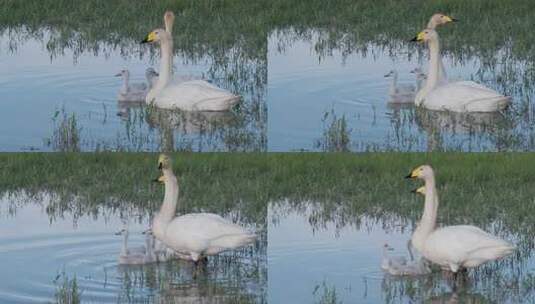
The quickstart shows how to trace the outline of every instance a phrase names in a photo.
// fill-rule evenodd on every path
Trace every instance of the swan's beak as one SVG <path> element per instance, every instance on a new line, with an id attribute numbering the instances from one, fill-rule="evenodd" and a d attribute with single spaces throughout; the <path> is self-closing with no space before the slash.
<path id="1" fill-rule="evenodd" d="M 154 31 L 152 32 L 150 32 L 146 38 L 139 43 L 143 44 L 146 43 L 151 43 L 155 41 L 156 37 L 156 35 Z"/>
<path id="2" fill-rule="evenodd" d="M 119 74 L 114 75 L 114 77 L 121 77 L 122 75 L 122 73 L 117 73 Z"/>
<path id="3" fill-rule="evenodd" d="M 120 230 L 114 233 L 116 235 L 121 235 L 124 231 L 124 229 L 123 229 L 121 230 Z"/>
<path id="4" fill-rule="evenodd" d="M 409 41 L 414 42 L 423 41 L 424 39 L 424 35 L 425 35 L 423 31 L 419 33 L 418 32 L 417 36 L 416 36 L 412 39 Z"/>
<path id="5" fill-rule="evenodd" d="M 423 187 L 420 187 L 411 191 L 411 193 L 415 193 L 415 194 L 419 193 L 420 194 L 425 195 L 425 186 L 421 186 Z"/>
<path id="6" fill-rule="evenodd" d="M 414 171 L 411 171 L 411 173 L 404 177 L 407 179 L 411 179 L 419 177 L 418 176 L 416 172 L 416 170 L 412 170 Z"/>
<path id="7" fill-rule="evenodd" d="M 153 182 L 162 183 L 166 182 L 165 181 L 165 178 L 163 174 L 162 176 L 161 176 L 158 178 L 153 180 Z"/>
<path id="8" fill-rule="evenodd" d="M 447 23 L 448 22 L 457 22 L 458 20 L 449 16 L 444 16 L 444 17 Z"/>
<path id="9" fill-rule="evenodd" d="M 158 169 L 161 170 L 163 169 L 163 162 L 159 162 L 158 165 Z"/>

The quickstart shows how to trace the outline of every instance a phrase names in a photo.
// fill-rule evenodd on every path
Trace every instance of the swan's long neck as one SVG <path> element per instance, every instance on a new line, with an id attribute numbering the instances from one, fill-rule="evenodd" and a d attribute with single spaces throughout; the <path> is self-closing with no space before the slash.
<path id="1" fill-rule="evenodd" d="M 390 92 L 391 94 L 395 94 L 396 92 L 398 79 L 398 75 L 397 72 L 394 72 L 393 75 L 393 80 L 392 80 L 390 88 Z"/>
<path id="2" fill-rule="evenodd" d="M 164 200 L 159 213 L 158 216 L 161 223 L 169 223 L 175 216 L 178 200 L 179 193 L 179 189 L 176 177 L 171 169 L 164 169 L 163 171 L 165 178 L 165 189 Z"/>
<path id="3" fill-rule="evenodd" d="M 435 30 L 437 26 L 437 24 L 434 18 L 431 18 L 428 23 L 426 28 Z"/>
<path id="4" fill-rule="evenodd" d="M 125 94 L 128 93 L 129 89 L 129 76 L 130 75 L 127 74 L 123 75 L 123 86 L 121 88 L 121 93 Z"/>
<path id="5" fill-rule="evenodd" d="M 173 43 L 172 39 L 165 39 L 160 41 L 161 47 L 161 51 L 160 72 L 159 77 L 156 86 L 157 89 L 162 89 L 166 86 L 170 79 L 172 74 L 172 65 L 173 47 Z"/>
<path id="6" fill-rule="evenodd" d="M 128 253 L 128 247 L 127 242 L 128 244 L 128 239 L 129 233 L 127 228 L 124 232 L 123 241 L 121 252 L 121 255 L 127 255 Z"/>
<path id="7" fill-rule="evenodd" d="M 426 238 L 435 230 L 438 206 L 438 196 L 436 192 L 435 181 L 434 175 L 426 179 L 425 184 L 425 202 L 424 211 L 420 222 L 413 234 L 412 241 L 412 245 L 421 252 Z"/>
<path id="8" fill-rule="evenodd" d="M 426 87 L 430 90 L 435 88 L 439 80 L 440 58 L 440 44 L 438 39 L 433 39 L 428 42 L 430 59 L 429 60 L 429 71 L 428 78 L 426 83 Z"/>

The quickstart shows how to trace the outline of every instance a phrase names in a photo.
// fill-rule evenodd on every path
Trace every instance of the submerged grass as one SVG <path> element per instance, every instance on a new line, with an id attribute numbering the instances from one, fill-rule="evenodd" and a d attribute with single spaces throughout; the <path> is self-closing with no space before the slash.
<path id="1" fill-rule="evenodd" d="M 75 275 L 71 280 L 64 271 L 57 275 L 57 276 L 53 283 L 56 285 L 56 290 L 54 296 L 54 303 L 59 304 L 77 304 L 81 303 L 82 291 L 79 289 L 76 277 Z"/>

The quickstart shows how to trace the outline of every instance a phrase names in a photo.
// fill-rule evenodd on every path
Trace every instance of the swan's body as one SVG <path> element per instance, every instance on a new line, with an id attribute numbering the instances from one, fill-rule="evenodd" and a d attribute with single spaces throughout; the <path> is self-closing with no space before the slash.
<path id="1" fill-rule="evenodd" d="M 249 232 L 239 225 L 232 223 L 215 214 L 205 213 L 198 213 L 188 214 L 176 217 L 175 214 L 179 191 L 176 177 L 173 172 L 168 157 L 162 155 L 159 162 L 162 169 L 163 175 L 160 179 L 165 185 L 165 192 L 164 201 L 159 213 L 155 217 L 153 223 L 153 232 L 157 239 L 173 250 L 179 255 L 196 262 L 202 257 L 217 254 L 224 251 L 236 249 L 245 246 L 254 242 L 257 236 Z"/>
<path id="2" fill-rule="evenodd" d="M 119 102 L 142 102 L 144 101 L 149 90 L 156 83 L 158 78 L 158 74 L 151 68 L 147 68 L 145 75 L 148 83 L 129 83 L 130 75 L 128 70 L 123 70 L 114 76 L 123 77 L 123 83 L 118 93 L 117 98 Z"/>
<path id="3" fill-rule="evenodd" d="M 421 166 L 411 172 L 409 177 L 414 178 L 419 178 L 425 180 L 425 205 L 423 214 L 420 222 L 414 232 L 411 240 L 414 247 L 428 260 L 439 265 L 444 269 L 448 269 L 456 273 L 462 268 L 469 268 L 476 267 L 486 262 L 496 260 L 511 254 L 516 249 L 511 244 L 476 227 L 467 225 L 449 226 L 440 228 L 436 228 L 436 221 L 438 206 L 438 197 L 436 192 L 434 172 L 430 166 Z"/>
<path id="4" fill-rule="evenodd" d="M 204 80 L 184 81 L 173 81 L 172 76 L 173 42 L 171 34 L 172 30 L 173 16 L 171 12 L 167 12 L 164 17 L 166 30 L 161 29 L 157 29 L 150 33 L 143 43 L 151 42 L 149 43 L 159 42 L 161 50 L 160 75 L 156 84 L 148 93 L 145 99 L 147 104 L 151 104 L 157 107 L 167 109 L 178 109 L 186 111 L 228 111 L 238 102 L 240 98 L 230 92 L 215 86 Z"/>
<path id="5" fill-rule="evenodd" d="M 427 42 L 430 54 L 428 78 L 425 85 L 417 94 L 415 100 L 415 104 L 431 110 L 445 110 L 457 112 L 493 112 L 505 109 L 510 104 L 510 98 L 503 95 L 489 88 L 471 81 L 463 81 L 444 84 L 440 84 L 439 73 L 440 75 L 440 49 L 438 35 L 435 30 L 427 29 L 418 34 L 414 40 Z"/>
<path id="6" fill-rule="evenodd" d="M 398 75 L 397 71 L 393 70 L 384 76 L 387 77 L 392 77 L 392 81 L 390 85 L 389 91 L 390 103 L 412 103 L 415 95 L 416 89 L 414 85 L 404 84 L 398 84 Z"/>

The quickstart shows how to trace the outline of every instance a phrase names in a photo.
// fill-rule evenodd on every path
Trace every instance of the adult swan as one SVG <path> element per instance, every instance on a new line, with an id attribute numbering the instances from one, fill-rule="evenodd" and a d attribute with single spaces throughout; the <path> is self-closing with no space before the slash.
<path id="1" fill-rule="evenodd" d="M 145 100 L 147 104 L 151 104 L 159 108 L 170 109 L 179 109 L 185 111 L 228 111 L 239 101 L 240 97 L 235 95 L 230 92 L 215 86 L 203 80 L 194 80 L 181 82 L 172 79 L 173 40 L 171 34 L 172 25 L 167 22 L 172 22 L 172 18 L 166 18 L 166 30 L 162 29 L 153 30 L 141 43 L 160 43 L 161 55 L 159 78 L 155 85 L 148 93 Z"/>
<path id="2" fill-rule="evenodd" d="M 416 178 L 425 180 L 425 202 L 424 211 L 421 219 L 411 238 L 412 245 L 428 260 L 439 265 L 444 269 L 450 270 L 456 274 L 460 269 L 476 267 L 486 262 L 496 260 L 511 254 L 516 249 L 513 245 L 474 226 L 464 225 L 449 226 L 437 228 L 436 223 L 438 204 L 438 197 L 435 185 L 435 178 L 433 170 L 429 165 L 423 165 L 413 170 L 406 178 Z"/>
<path id="3" fill-rule="evenodd" d="M 180 216 L 175 216 L 179 193 L 177 179 L 172 170 L 171 162 L 168 156 L 162 154 L 159 158 L 159 167 L 162 172 L 162 176 L 157 180 L 165 185 L 164 201 L 159 212 L 154 218 L 152 227 L 152 231 L 155 237 L 169 247 L 178 253 L 180 257 L 194 261 L 196 263 L 202 258 L 208 256 L 217 254 L 224 251 L 236 249 L 250 244 L 254 242 L 256 238 L 255 234 L 249 232 L 239 225 L 230 222 L 215 214 L 207 213 L 193 213 Z"/>
<path id="4" fill-rule="evenodd" d="M 505 109 L 510 103 L 511 99 L 491 89 L 472 81 L 462 81 L 449 83 L 440 85 L 440 64 L 441 60 L 440 53 L 439 37 L 436 31 L 432 29 L 425 29 L 416 36 L 412 41 L 418 41 L 427 42 L 430 55 L 427 80 L 425 85 L 417 94 L 415 100 L 415 104 L 431 110 L 445 110 L 457 112 L 493 112 Z"/>

